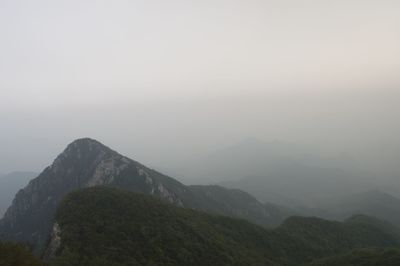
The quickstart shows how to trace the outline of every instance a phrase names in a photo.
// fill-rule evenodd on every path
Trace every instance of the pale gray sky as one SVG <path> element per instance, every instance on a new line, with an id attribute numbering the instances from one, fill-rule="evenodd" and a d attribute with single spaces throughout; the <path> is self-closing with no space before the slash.
<path id="1" fill-rule="evenodd" d="M 400 113 L 398 102 L 400 94 L 400 1 L 390 0 L 229 0 L 196 1 L 172 0 L 58 1 L 0 0 L 0 170 L 41 170 L 69 142 L 75 138 L 85 136 L 97 138 L 133 157 L 152 163 L 194 155 L 249 137 L 256 137 L 266 140 L 277 139 L 304 143 L 330 150 L 349 152 L 372 161 L 379 157 L 379 166 L 396 166 L 400 153 L 398 117 Z"/>

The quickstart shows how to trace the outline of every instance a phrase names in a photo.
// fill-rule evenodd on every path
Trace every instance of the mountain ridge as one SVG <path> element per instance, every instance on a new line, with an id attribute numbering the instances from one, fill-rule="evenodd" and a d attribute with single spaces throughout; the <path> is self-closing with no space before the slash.
<path id="1" fill-rule="evenodd" d="M 218 199 L 212 197 L 215 188 L 206 186 L 193 187 L 187 186 L 170 177 L 166 176 L 120 154 L 99 142 L 89 138 L 81 138 L 68 145 L 64 151 L 54 160 L 53 164 L 46 168 L 38 177 L 34 179 L 23 189 L 19 191 L 0 223 L 0 234 L 4 239 L 22 242 L 30 242 L 37 248 L 38 252 L 44 247 L 52 227 L 52 222 L 58 204 L 64 196 L 73 191 L 81 188 L 97 186 L 110 186 L 150 195 L 155 196 L 177 206 L 198 209 L 240 218 L 244 218 L 262 225 L 275 225 L 284 219 L 285 213 L 278 219 L 271 219 L 271 213 L 279 213 L 278 208 L 264 206 L 251 196 L 244 192 L 239 193 L 235 190 L 230 190 L 219 187 L 218 189 L 223 196 Z M 246 194 L 246 204 L 232 200 L 235 196 L 244 198 Z"/>
<path id="2" fill-rule="evenodd" d="M 385 222 L 365 216 L 354 217 L 344 222 L 334 222 L 312 217 L 291 217 L 276 229 L 266 229 L 246 221 L 178 207 L 161 201 L 157 198 L 118 189 L 105 187 L 93 187 L 72 192 L 64 198 L 57 211 L 55 233 L 61 241 L 56 239 L 48 260 L 55 259 L 55 265 L 61 261 L 76 265 L 84 261 L 84 265 L 95 265 L 101 262 L 105 265 L 125 265 L 129 263 L 136 265 L 299 265 L 321 258 L 345 253 L 355 248 L 384 247 L 391 247 L 400 243 L 399 235 L 392 232 L 392 227 L 387 227 Z"/>
<path id="3" fill-rule="evenodd" d="M 22 171 L 14 171 L 0 176 L 0 218 L 2 218 L 7 209 L 10 205 L 16 193 L 21 189 L 32 179 L 38 175 L 34 172 Z"/>

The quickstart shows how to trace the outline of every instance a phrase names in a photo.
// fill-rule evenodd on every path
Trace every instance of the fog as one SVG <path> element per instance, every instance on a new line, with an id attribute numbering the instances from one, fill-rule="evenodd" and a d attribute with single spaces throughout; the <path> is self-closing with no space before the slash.
<path id="1" fill-rule="evenodd" d="M 261 1 L 100 1 L 0 1 L 0 172 L 19 170 L 39 171 L 49 164 L 74 138 L 91 137 L 136 160 L 160 169 L 171 169 L 248 138 L 256 138 L 267 142 L 277 140 L 300 145 L 314 154 L 328 155 L 345 154 L 354 159 L 360 168 L 377 173 L 376 176 L 400 174 L 399 114 L 400 78 L 400 1 L 313 1 L 309 0 Z"/>

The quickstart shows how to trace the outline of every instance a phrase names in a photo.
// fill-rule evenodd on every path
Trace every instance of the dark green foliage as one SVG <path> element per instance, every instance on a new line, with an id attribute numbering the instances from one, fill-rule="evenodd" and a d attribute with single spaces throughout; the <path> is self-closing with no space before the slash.
<path id="1" fill-rule="evenodd" d="M 219 218 L 191 210 L 173 207 L 155 199 L 141 195 L 104 188 L 87 189 L 83 192 L 71 194 L 61 205 L 56 218 L 62 229 L 61 261 L 65 256 L 73 257 L 75 252 L 83 264 L 92 263 L 92 259 L 126 265 L 153 265 L 197 265 L 215 265 L 215 262 L 219 262 L 223 265 L 229 265 L 235 262 L 243 261 L 243 265 L 248 263 L 253 264 L 263 261 L 256 252 L 241 247 L 236 241 L 225 239 L 224 235 L 212 226 L 214 220 L 219 222 L 220 227 L 226 218 Z"/>
<path id="2" fill-rule="evenodd" d="M 27 248 L 17 244 L 7 243 L 0 243 L 0 265 L 3 266 L 38 266 L 42 265 L 41 262 L 30 253 Z"/>
<path id="3" fill-rule="evenodd" d="M 358 217 L 343 223 L 327 221 L 315 218 L 294 217 L 289 219 L 278 229 L 268 230 L 245 221 L 203 213 L 166 204 L 152 197 L 104 187 L 97 187 L 84 190 L 70 194 L 63 200 L 58 210 L 56 219 L 61 228 L 61 246 L 53 263 L 57 265 L 297 265 L 310 262 L 315 259 L 347 252 L 356 247 L 385 247 L 399 244 L 399 238 L 392 232 L 393 228 L 386 228 L 384 224 L 366 217 Z"/>
<path id="4" fill-rule="evenodd" d="M 188 187 L 192 194 L 192 198 L 189 206 L 211 213 L 245 219 L 253 223 L 267 227 L 275 227 L 282 223 L 285 219 L 291 215 L 292 213 L 281 207 L 273 204 L 262 204 L 249 194 L 243 191 L 236 189 L 227 189 L 219 186 L 211 185 L 205 186 L 195 185 Z"/>
<path id="5" fill-rule="evenodd" d="M 231 190 L 215 186 L 198 186 L 194 187 L 186 186 L 172 178 L 164 175 L 146 167 L 137 162 L 123 156 L 100 143 L 91 139 L 81 139 L 73 142 L 57 158 L 52 165 L 48 167 L 36 178 L 30 182 L 28 186 L 18 192 L 12 204 L 0 222 L 0 236 L 5 240 L 32 244 L 36 255 L 41 255 L 49 236 L 57 207 L 62 198 L 69 193 L 88 186 L 106 185 L 135 192 L 151 195 L 178 206 L 201 210 L 213 213 L 245 219 L 264 226 L 276 226 L 288 216 L 285 212 L 281 212 L 279 208 L 271 205 L 265 206 L 247 193 L 236 190 Z"/>
<path id="6" fill-rule="evenodd" d="M 400 265 L 400 249 L 392 248 L 390 249 L 364 249 L 354 250 L 351 252 L 346 254 L 328 258 L 324 259 L 318 260 L 310 264 L 309 266 L 396 266 Z"/>

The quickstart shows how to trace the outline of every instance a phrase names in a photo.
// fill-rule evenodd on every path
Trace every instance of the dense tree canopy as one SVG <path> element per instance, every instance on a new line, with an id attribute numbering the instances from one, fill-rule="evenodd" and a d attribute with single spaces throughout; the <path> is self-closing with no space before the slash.
<path id="1" fill-rule="evenodd" d="M 363 216 L 357 216 L 343 223 L 333 222 L 315 218 L 292 217 L 276 230 L 268 230 L 245 221 L 203 213 L 193 210 L 175 207 L 151 197 L 115 189 L 98 187 L 83 190 L 71 194 L 64 199 L 59 208 L 56 219 L 61 228 L 61 245 L 56 256 L 53 260 L 54 265 L 216 265 L 297 265 L 311 262 L 315 259 L 342 254 L 359 247 L 388 247 L 400 244 L 398 234 L 395 228 L 383 222 Z"/>
<path id="2" fill-rule="evenodd" d="M 357 265 L 368 266 L 396 266 L 400 265 L 400 249 L 390 248 L 392 249 L 369 249 L 353 250 L 352 252 L 342 255 L 332 257 L 315 261 L 309 266 L 353 266 Z"/>
<path id="3" fill-rule="evenodd" d="M 41 265 L 41 262 L 30 253 L 27 248 L 21 245 L 9 243 L 0 243 L 0 265 L 3 266 L 37 266 Z"/>

